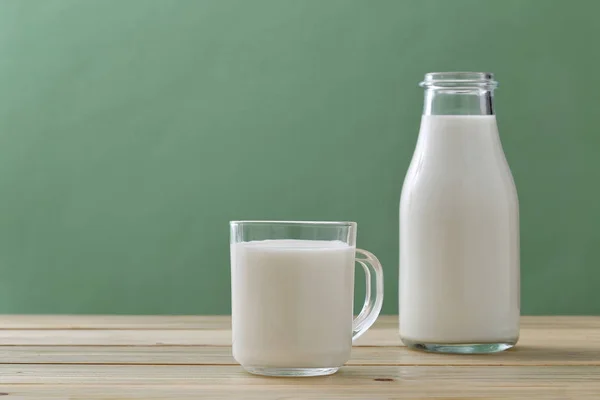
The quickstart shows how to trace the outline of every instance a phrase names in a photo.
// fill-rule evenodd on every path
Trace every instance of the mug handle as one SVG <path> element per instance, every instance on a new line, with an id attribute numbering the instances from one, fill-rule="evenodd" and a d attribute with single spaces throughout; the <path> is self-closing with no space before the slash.
<path id="1" fill-rule="evenodd" d="M 356 251 L 357 255 L 355 261 L 362 265 L 365 272 L 366 289 L 365 302 L 358 316 L 353 321 L 353 334 L 352 339 L 353 343 L 357 339 L 373 325 L 380 313 L 382 307 L 384 291 L 383 280 L 383 274 L 382 265 L 375 255 L 365 250 L 357 248 Z M 375 297 L 372 296 L 372 288 L 373 282 L 375 285 Z M 375 277 L 373 281 L 371 270 L 374 272 Z"/>

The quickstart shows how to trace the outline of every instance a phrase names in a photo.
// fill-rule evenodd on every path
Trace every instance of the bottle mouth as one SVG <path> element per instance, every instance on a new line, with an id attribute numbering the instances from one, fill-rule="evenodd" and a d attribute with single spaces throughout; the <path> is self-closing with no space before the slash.
<path id="1" fill-rule="evenodd" d="M 494 76 L 493 73 L 485 72 L 433 72 L 425 74 L 425 78 L 420 84 L 421 87 L 428 89 L 442 89 L 446 88 L 451 89 L 484 89 L 488 90 L 496 88 L 498 86 L 498 82 L 494 80 Z"/>

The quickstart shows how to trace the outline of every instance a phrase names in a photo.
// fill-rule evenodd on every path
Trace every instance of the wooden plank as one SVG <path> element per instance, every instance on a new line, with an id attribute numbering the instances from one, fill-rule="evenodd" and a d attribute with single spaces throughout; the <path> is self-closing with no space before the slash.
<path id="1" fill-rule="evenodd" d="M 146 316 L 114 315 L 0 315 L 0 329 L 17 329 L 21 330 L 32 329 L 55 329 L 59 330 L 76 329 L 103 329 L 112 330 L 125 329 L 129 330 L 198 329 L 209 329 L 226 330 L 231 328 L 230 316 L 156 316 L 150 315 Z M 523 316 L 521 320 L 522 328 L 531 329 L 600 329 L 600 316 Z M 396 329 L 398 328 L 398 315 L 385 315 L 379 317 L 374 327 Z"/>
<path id="2" fill-rule="evenodd" d="M 311 379 L 258 377 L 245 372 L 239 366 L 121 365 L 25 365 L 0 365 L 0 383 L 5 384 L 100 384 L 104 385 L 123 384 L 224 384 L 237 383 L 247 385 L 287 384 L 316 386 L 325 385 L 376 385 L 380 382 L 390 382 L 396 384 L 406 384 L 410 382 L 420 382 L 430 385 L 447 382 L 465 383 L 470 380 L 473 384 L 488 385 L 507 383 L 517 386 L 528 386 L 534 384 L 554 386 L 577 384 L 593 384 L 600 390 L 600 366 L 506 366 L 502 367 L 486 366 L 347 366 L 331 377 L 322 377 Z"/>
<path id="3" fill-rule="evenodd" d="M 18 345 L 23 346 L 31 345 L 40 346 L 52 345 L 57 346 L 128 346 L 179 345 L 231 346 L 231 330 L 198 330 L 52 330 L 11 330 L 0 330 L 0 346 Z M 521 331 L 520 345 L 534 345 L 550 347 L 569 343 L 575 344 L 578 349 L 584 346 L 600 346 L 600 329 L 531 329 L 524 327 Z M 356 342 L 354 346 L 402 346 L 397 328 L 376 328 L 368 331 Z"/>
<path id="4" fill-rule="evenodd" d="M 107 398 L 107 390 L 112 390 L 116 397 L 123 395 L 116 390 L 126 385 L 142 386 L 139 391 L 150 398 L 159 394 L 155 388 L 170 386 L 175 390 L 182 387 L 194 387 L 196 395 L 212 398 L 233 398 L 250 393 L 262 393 L 265 398 L 339 398 L 346 394 L 362 394 L 363 398 L 373 399 L 375 394 L 397 398 L 472 398 L 487 399 L 491 397 L 536 398 L 542 394 L 558 399 L 579 398 L 600 394 L 600 366 L 570 366 L 522 367 L 465 366 L 459 367 L 437 366 L 353 366 L 345 367 L 333 376 L 314 378 L 270 378 L 253 376 L 244 372 L 238 366 L 133 366 L 31 365 L 11 366 L 1 365 L 0 370 L 0 381 L 3 392 L 22 396 L 36 393 L 23 392 L 26 385 L 34 385 L 48 391 L 49 385 L 62 385 L 62 396 L 76 386 L 89 385 L 97 386 L 97 394 L 101 393 Z M 173 398 L 173 391 L 163 392 L 163 396 Z"/>
<path id="5" fill-rule="evenodd" d="M 88 346 L 101 346 L 105 345 L 120 346 L 182 345 L 231 346 L 231 331 L 214 329 L 208 330 L 107 330 L 25 330 L 8 329 L 10 330 L 0 330 L 0 346 L 18 345 L 25 346 L 30 345 L 37 346 L 42 345 L 65 346 L 71 345 Z M 378 330 L 374 329 L 367 332 L 356 344 L 366 346 L 386 345 L 390 346 L 401 345 L 396 329 Z"/>
<path id="6" fill-rule="evenodd" d="M 91 330 L 95 329 L 118 330 L 122 329 L 131 330 L 158 330 L 181 329 L 190 330 L 209 329 L 226 330 L 231 328 L 230 316 L 192 316 L 188 315 L 178 316 L 169 316 L 149 315 L 145 316 L 133 315 L 4 315 L 0 315 L 0 329 L 14 329 L 25 330 L 29 329 L 42 330 L 58 330 L 81 329 Z"/>
<path id="7" fill-rule="evenodd" d="M 163 365 L 237 365 L 231 354 L 231 347 L 193 346 L 115 346 L 0 346 L 0 364 L 122 364 Z M 510 351 L 489 355 L 450 355 L 425 353 L 409 350 L 404 347 L 354 347 L 349 365 L 388 365 L 392 366 L 409 365 L 474 365 L 514 365 L 542 366 L 549 365 L 593 365 L 600 366 L 600 346 L 597 342 L 588 345 L 581 340 L 578 344 L 568 343 L 551 347 L 534 344 L 520 346 Z"/>
<path id="8" fill-rule="evenodd" d="M 112 345 L 117 346 L 188 345 L 198 345 L 231 346 L 231 330 L 225 330 L 0 330 L 0 346 L 15 345 L 46 345 L 63 346 L 67 345 L 94 346 Z"/>
<path id="9" fill-rule="evenodd" d="M 78 346 L 0 346 L 0 364 L 134 364 L 157 365 L 237 365 L 232 356 L 231 347 L 225 346 L 215 347 L 207 346 Z"/>
<path id="10" fill-rule="evenodd" d="M 386 381 L 364 386 L 350 385 L 334 385 L 313 387 L 292 382 L 257 385 L 242 385 L 235 383 L 222 386 L 209 384 L 195 385 L 191 384 L 175 385 L 154 384 L 150 386 L 140 384 L 122 385 L 34 385 L 24 384 L 12 385 L 0 384 L 0 396 L 4 399 L 35 400 L 51 398 L 55 400 L 67 399 L 112 400 L 138 399 L 161 400 L 233 399 L 256 400 L 334 400 L 348 399 L 391 400 L 521 400 L 525 399 L 538 400 L 598 400 L 597 385 L 591 384 L 580 385 L 574 384 L 548 385 L 536 383 L 529 386 L 520 385 L 516 387 L 510 384 L 489 386 L 474 384 L 467 380 L 463 382 L 448 382 L 435 386 L 419 383 L 409 382 L 398 384 Z M 313 381 L 320 378 L 309 378 L 305 380 Z"/>

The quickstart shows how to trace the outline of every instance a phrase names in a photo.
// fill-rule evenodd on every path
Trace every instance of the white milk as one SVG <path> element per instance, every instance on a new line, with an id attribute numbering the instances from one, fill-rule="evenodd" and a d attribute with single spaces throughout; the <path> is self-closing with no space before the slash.
<path id="1" fill-rule="evenodd" d="M 520 308 L 519 283 L 519 238 L 518 201 L 515 186 L 499 140 L 495 116 L 436 116 L 424 115 L 415 152 L 403 186 L 400 208 L 400 332 L 401 338 L 421 343 L 448 344 L 473 343 L 494 343 L 514 340 L 518 337 Z"/>
<path id="2" fill-rule="evenodd" d="M 352 334 L 355 248 L 339 241 L 276 240 L 266 240 L 232 244 L 232 289 L 233 357 L 245 367 L 315 368 L 338 367 L 345 363 L 350 357 Z"/>

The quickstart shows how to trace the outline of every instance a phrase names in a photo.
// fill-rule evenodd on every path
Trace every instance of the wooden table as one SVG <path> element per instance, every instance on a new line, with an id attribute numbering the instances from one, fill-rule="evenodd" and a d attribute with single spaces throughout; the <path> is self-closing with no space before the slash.
<path id="1" fill-rule="evenodd" d="M 407 350 L 398 340 L 397 317 L 384 316 L 355 344 L 351 361 L 334 376 L 313 378 L 268 378 L 246 374 L 231 357 L 230 317 L 160 316 L 0 316 L 0 397 L 25 399 L 39 398 L 116 399 L 304 399 L 506 399 L 600 399 L 600 317 L 523 317 L 521 339 L 516 349 L 495 355 L 461 356 L 429 354 Z"/>

